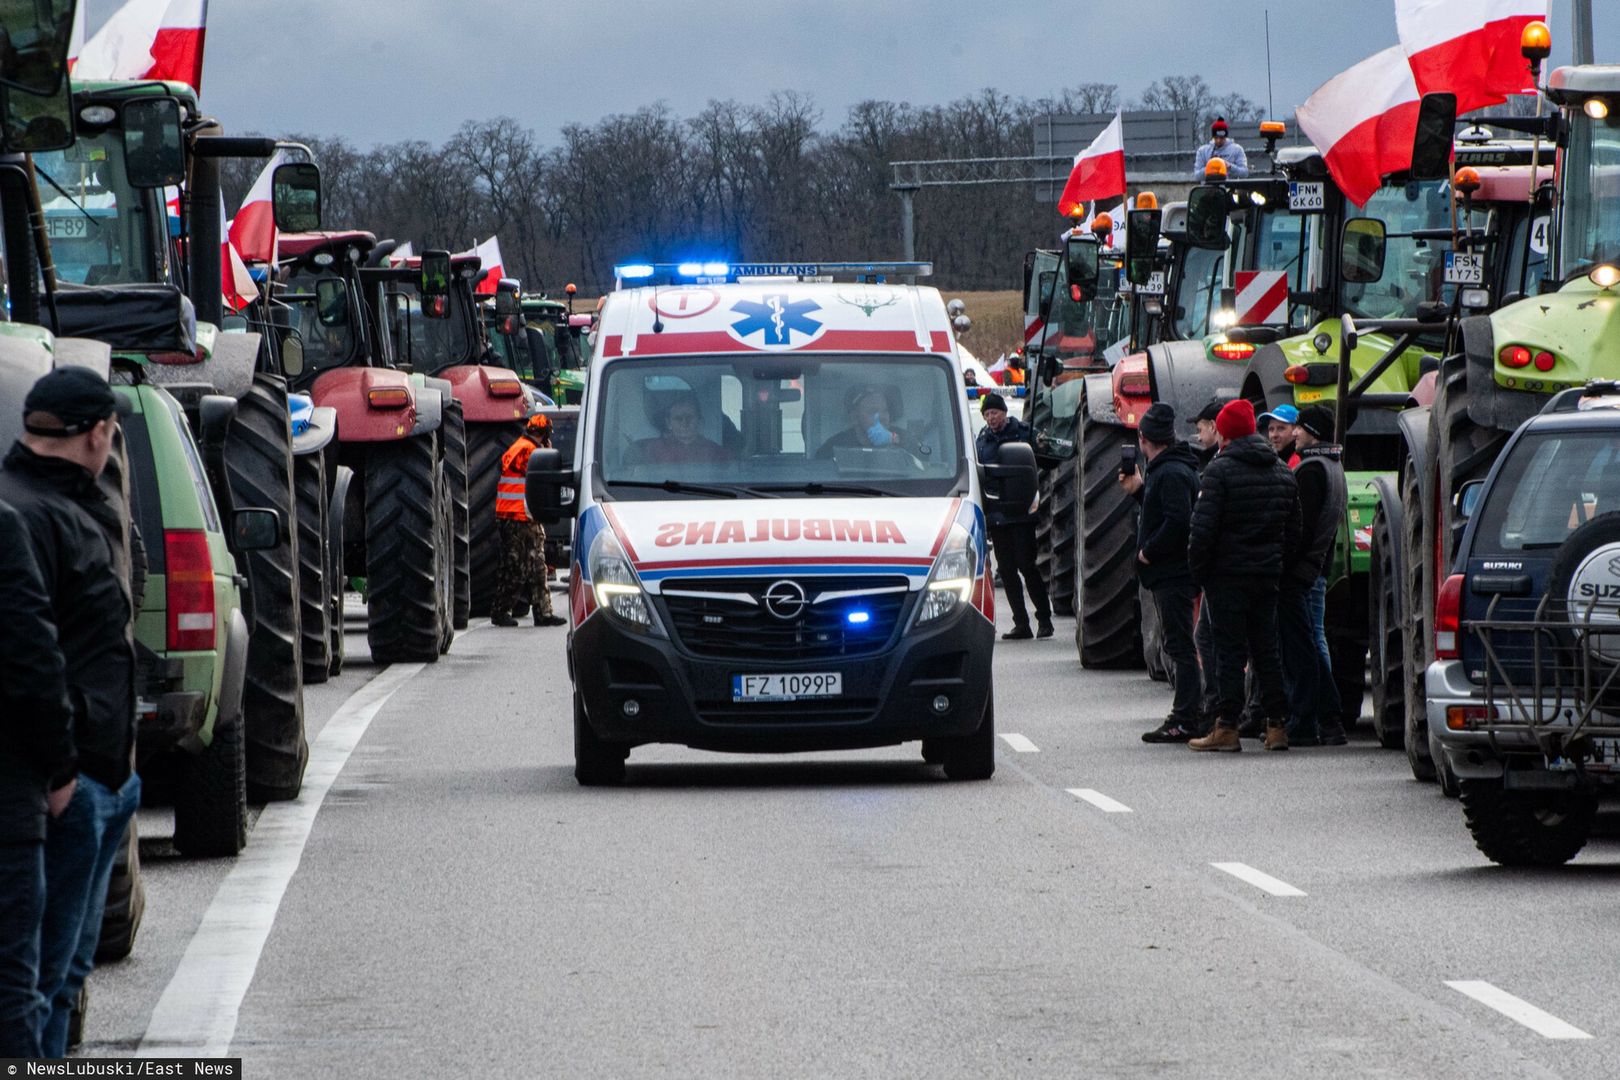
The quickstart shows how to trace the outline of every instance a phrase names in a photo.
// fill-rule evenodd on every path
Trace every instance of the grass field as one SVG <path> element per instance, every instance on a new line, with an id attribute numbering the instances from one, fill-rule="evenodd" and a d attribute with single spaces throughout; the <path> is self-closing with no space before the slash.
<path id="1" fill-rule="evenodd" d="M 966 306 L 965 310 L 972 322 L 972 328 L 959 339 L 969 350 L 987 366 L 992 365 L 1000 354 L 1022 345 L 1024 325 L 1021 294 L 1015 290 L 990 292 L 942 292 L 946 301 L 961 299 Z"/>

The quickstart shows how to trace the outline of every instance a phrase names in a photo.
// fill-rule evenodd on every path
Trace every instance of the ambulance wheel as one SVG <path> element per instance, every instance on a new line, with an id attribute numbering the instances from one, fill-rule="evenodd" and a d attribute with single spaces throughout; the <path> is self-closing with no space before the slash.
<path id="1" fill-rule="evenodd" d="M 522 423 L 475 423 L 466 428 L 469 523 L 469 557 L 471 588 L 471 614 L 475 617 L 488 616 L 494 598 L 500 558 L 500 542 L 495 513 L 496 496 L 501 472 L 501 460 L 506 451 L 524 430 Z"/>
<path id="2" fill-rule="evenodd" d="M 576 691 L 573 696 L 573 712 L 575 767 L 575 778 L 581 786 L 609 786 L 621 784 L 625 778 L 628 749 L 600 739 L 590 727 L 581 695 Z"/>
<path id="3" fill-rule="evenodd" d="M 992 688 L 986 699 L 981 723 L 976 731 L 967 736 L 937 739 L 942 756 L 941 761 L 946 778 L 957 781 L 981 781 L 990 779 L 995 771 L 995 730 Z"/>
<path id="4" fill-rule="evenodd" d="M 1082 666 L 1089 669 L 1128 669 L 1142 666 L 1141 616 L 1135 558 L 1137 513 L 1134 501 L 1119 485 L 1118 476 L 1122 448 L 1135 444 L 1134 431 L 1093 419 L 1086 403 L 1086 390 L 1082 388 L 1078 411 L 1081 429 L 1077 526 L 1080 547 L 1077 646 Z"/>
<path id="5" fill-rule="evenodd" d="M 427 435 L 372 445 L 366 464 L 366 551 L 368 607 L 368 641 L 373 660 L 379 664 L 407 662 L 433 663 L 439 658 L 441 631 L 441 563 L 448 553 L 442 551 L 434 437 Z"/>
<path id="6" fill-rule="evenodd" d="M 294 457 L 294 479 L 297 501 L 296 530 L 299 568 L 300 636 L 305 684 L 323 683 L 330 677 L 331 660 L 330 593 L 336 583 L 329 573 L 329 517 L 326 459 L 323 451 Z"/>

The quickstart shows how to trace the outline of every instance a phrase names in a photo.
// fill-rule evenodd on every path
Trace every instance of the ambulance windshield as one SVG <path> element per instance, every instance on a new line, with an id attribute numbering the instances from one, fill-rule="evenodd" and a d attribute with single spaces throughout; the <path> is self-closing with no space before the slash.
<path id="1" fill-rule="evenodd" d="M 800 494 L 842 496 L 853 494 L 942 495 L 956 492 L 965 467 L 959 392 L 949 366 L 938 358 L 799 356 L 619 363 L 604 373 L 597 456 L 602 478 L 617 498 L 667 497 L 681 485 L 719 486 L 740 497 Z"/>

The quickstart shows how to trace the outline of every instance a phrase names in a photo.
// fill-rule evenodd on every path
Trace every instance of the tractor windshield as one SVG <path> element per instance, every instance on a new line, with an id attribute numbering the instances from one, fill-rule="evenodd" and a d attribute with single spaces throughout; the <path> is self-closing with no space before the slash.
<path id="1" fill-rule="evenodd" d="M 278 296 L 292 311 L 292 327 L 298 331 L 303 348 L 304 370 L 324 370 L 345 365 L 354 357 L 359 342 L 351 292 L 346 286 L 340 290 L 329 283 L 345 284 L 340 274 L 312 274 L 301 271 L 293 276 L 287 291 Z"/>
<path id="2" fill-rule="evenodd" d="M 391 293 L 389 307 L 389 331 L 393 338 L 395 356 L 419 372 L 435 373 L 457 365 L 477 363 L 481 355 L 480 341 L 475 331 L 474 316 L 467 301 L 456 291 L 451 290 L 449 318 L 424 318 L 419 299 L 412 291 Z"/>
<path id="3" fill-rule="evenodd" d="M 1062 258 L 1055 252 L 1038 251 L 1036 255 L 1026 322 L 1032 317 L 1038 318 L 1042 309 L 1050 302 L 1049 313 L 1043 333 L 1039 333 L 1029 342 L 1032 348 L 1043 344 L 1047 353 L 1063 359 L 1074 357 L 1090 358 L 1097 351 L 1092 302 L 1076 302 L 1071 297 Z"/>
<path id="4" fill-rule="evenodd" d="M 1349 207 L 1349 217 L 1382 220 L 1388 237 L 1384 271 L 1380 279 L 1371 283 L 1342 283 L 1344 309 L 1356 317 L 1376 319 L 1415 318 L 1419 304 L 1445 299 L 1445 253 L 1450 247 L 1449 241 L 1439 242 L 1413 236 L 1415 231 L 1449 229 L 1452 223 L 1450 189 L 1446 182 L 1411 182 L 1399 185 L 1387 184 L 1374 194 L 1364 209 Z"/>
<path id="5" fill-rule="evenodd" d="M 1564 278 L 1584 273 L 1601 264 L 1620 262 L 1620 116 L 1614 115 L 1596 121 L 1580 110 L 1572 114 L 1570 138 L 1564 161 L 1564 208 L 1562 233 Z"/>
<path id="6" fill-rule="evenodd" d="M 99 134 L 82 138 L 67 150 L 34 155 L 34 164 L 47 233 L 59 280 L 79 285 L 108 285 L 158 282 L 166 278 L 168 222 L 158 193 L 129 187 L 124 168 L 122 134 L 109 128 Z"/>
<path id="7" fill-rule="evenodd" d="M 1226 251 L 1197 248 L 1187 248 L 1184 256 L 1172 324 L 1177 338 L 1185 340 L 1200 339 L 1210 334 L 1210 319 L 1218 307 L 1222 289 Z"/>

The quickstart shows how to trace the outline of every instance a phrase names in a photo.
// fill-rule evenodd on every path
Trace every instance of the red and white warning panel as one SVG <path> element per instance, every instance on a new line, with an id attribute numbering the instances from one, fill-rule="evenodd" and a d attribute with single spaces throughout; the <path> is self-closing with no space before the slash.
<path id="1" fill-rule="evenodd" d="M 1236 299 L 1236 326 L 1254 326 L 1286 325 L 1288 321 L 1289 281 L 1286 271 L 1237 271 L 1235 275 Z"/>

